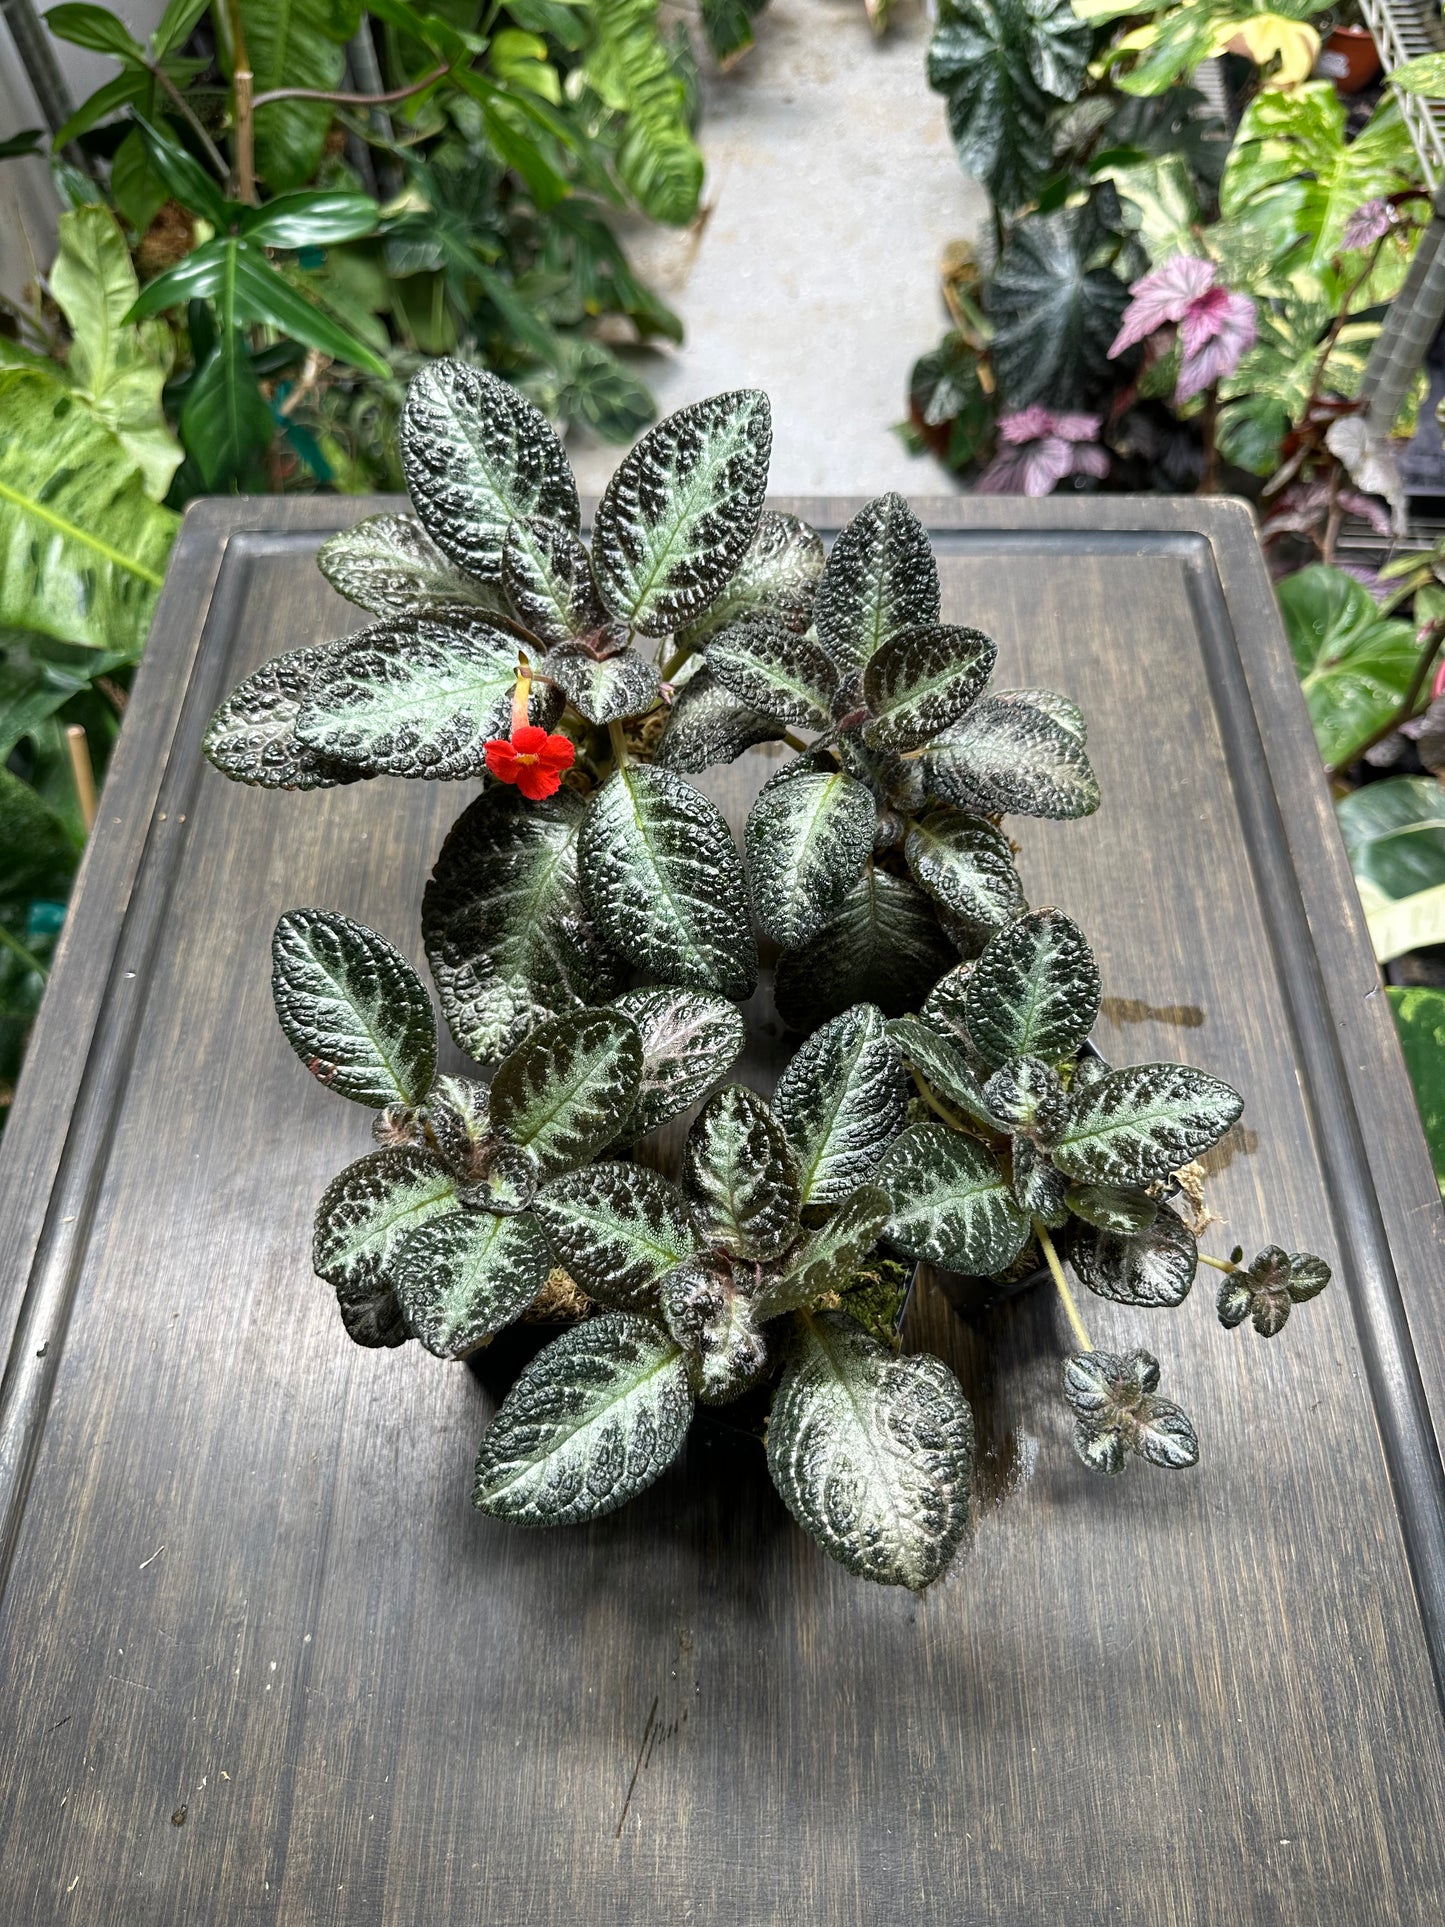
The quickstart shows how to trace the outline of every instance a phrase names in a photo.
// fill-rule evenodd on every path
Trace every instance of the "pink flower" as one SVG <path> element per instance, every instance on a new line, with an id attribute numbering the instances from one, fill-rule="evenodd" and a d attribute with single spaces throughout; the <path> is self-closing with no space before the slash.
<path id="1" fill-rule="evenodd" d="M 1109 353 L 1111 358 L 1167 325 L 1176 324 L 1182 355 L 1175 401 L 1181 404 L 1234 371 L 1257 337 L 1257 322 L 1253 300 L 1217 285 L 1214 262 L 1178 254 L 1130 286 L 1131 301 Z"/>
<path id="2" fill-rule="evenodd" d="M 1098 445 L 1101 417 L 1081 414 L 1054 414 L 1037 404 L 1001 417 L 997 432 L 1001 447 L 974 487 L 977 493 L 1045 496 L 1061 481 L 1074 474 L 1086 474 L 1102 479 L 1109 471 L 1108 451 Z"/>

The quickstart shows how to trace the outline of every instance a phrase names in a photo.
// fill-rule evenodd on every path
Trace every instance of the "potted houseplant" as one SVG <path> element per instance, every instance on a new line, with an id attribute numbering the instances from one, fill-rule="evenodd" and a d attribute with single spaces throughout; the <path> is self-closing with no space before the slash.
<path id="1" fill-rule="evenodd" d="M 606 1514 L 658 1477 L 680 1450 L 695 1407 L 763 1399 L 769 1469 L 794 1518 L 833 1556 L 867 1578 L 921 1588 L 944 1570 L 966 1532 L 974 1427 L 961 1386 L 939 1358 L 902 1355 L 895 1333 L 910 1266 L 924 1262 L 1008 1288 L 1041 1276 L 1059 1290 L 1078 1343 L 1062 1366 L 1081 1458 L 1095 1470 L 1194 1464 L 1198 1440 L 1146 1350 L 1110 1355 L 1091 1347 L 1064 1266 L 1090 1291 L 1138 1307 L 1178 1306 L 1202 1256 L 1174 1197 L 1181 1173 L 1237 1120 L 1242 1101 L 1220 1080 L 1185 1065 L 1107 1066 L 1088 1043 L 1101 985 L 1085 936 L 1062 910 L 1027 906 L 1001 817 L 1087 815 L 1100 800 L 1077 707 L 1053 691 L 988 689 L 995 646 L 976 629 L 940 623 L 939 579 L 925 531 L 897 495 L 870 503 L 825 552 L 816 531 L 763 505 L 771 437 L 767 398 L 750 390 L 704 400 L 661 423 L 626 457 L 600 503 L 588 552 L 566 455 L 542 415 L 497 378 L 445 361 L 414 378 L 403 415 L 402 455 L 416 516 L 377 515 L 325 543 L 318 560 L 331 583 L 378 619 L 362 633 L 279 657 L 236 689 L 212 719 L 206 753 L 226 776 L 271 788 L 316 789 L 379 774 L 485 781 L 448 835 L 423 898 L 423 938 L 450 1036 L 491 1078 L 440 1075 L 432 1001 L 409 963 L 379 933 L 322 909 L 289 912 L 275 930 L 273 989 L 282 1030 L 315 1077 L 374 1113 L 375 1147 L 341 1172 L 318 1206 L 313 1257 L 353 1340 L 462 1358 L 529 1313 L 564 1325 L 517 1377 L 481 1443 L 473 1498 L 485 1512 L 533 1525 Z M 1330 1275 L 1319 1259 L 1269 1248 L 1251 1265 L 1221 1259 L 1220 1319 L 1272 1334 Z M 799 1041 L 771 1100 L 728 1077 L 745 1040 L 743 1006 L 759 981 L 761 935 L 778 1012 Z M 752 804 L 742 852 L 691 774 L 772 740 L 793 750 Z M 665 1127 L 702 1100 L 670 1169 L 656 1169 Z"/>

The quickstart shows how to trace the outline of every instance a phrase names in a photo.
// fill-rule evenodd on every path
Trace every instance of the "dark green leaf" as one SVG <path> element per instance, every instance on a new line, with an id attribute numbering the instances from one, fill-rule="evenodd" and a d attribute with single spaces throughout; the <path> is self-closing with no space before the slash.
<path id="1" fill-rule="evenodd" d="M 1053 1168 L 1045 1153 L 1029 1138 L 1017 1134 L 1012 1141 L 1012 1190 L 1020 1209 L 1031 1222 L 1037 1220 L 1051 1228 L 1060 1228 L 1067 1222 L 1069 1214 L 1065 1181 Z"/>
<path id="2" fill-rule="evenodd" d="M 984 814 L 1006 813 L 1065 819 L 1088 815 L 1099 806 L 1099 788 L 1080 737 L 1019 692 L 998 692 L 976 704 L 966 716 L 932 744 L 923 760 L 923 778 L 930 792 L 965 809 Z"/>
<path id="3" fill-rule="evenodd" d="M 929 624 L 896 632 L 871 655 L 864 674 L 863 693 L 872 717 L 863 729 L 866 741 L 875 748 L 904 753 L 924 746 L 973 704 L 989 680 L 997 651 L 991 639 L 974 629 Z"/>
<path id="4" fill-rule="evenodd" d="M 1014 226 L 987 289 L 986 305 L 993 332 L 989 353 L 1003 394 L 1013 411 L 1037 401 L 1057 410 L 1081 407 L 1117 375 L 1107 355 L 1129 300 L 1127 285 L 1101 258 L 1108 251 L 1109 231 L 1096 195 L 1082 205 L 1031 216 Z"/>
<path id="5" fill-rule="evenodd" d="M 626 1310 L 656 1309 L 656 1282 L 695 1252 L 699 1237 L 686 1201 L 678 1189 L 654 1171 L 626 1163 L 605 1162 L 552 1179 L 538 1196 L 533 1209 L 559 1266 L 565 1269 L 587 1295 L 602 1304 Z"/>
<path id="6" fill-rule="evenodd" d="M 733 1400 L 760 1378 L 767 1364 L 767 1343 L 757 1328 L 751 1299 L 729 1270 L 693 1258 L 663 1278 L 659 1289 L 668 1330 L 687 1353 L 690 1382 L 702 1403 L 719 1404 Z"/>
<path id="7" fill-rule="evenodd" d="M 937 570 L 926 531 L 902 497 L 892 492 L 873 501 L 836 537 L 816 595 L 815 618 L 819 639 L 843 672 L 865 664 L 879 647 L 902 629 L 936 623 L 941 603 Z"/>
<path id="8" fill-rule="evenodd" d="M 186 150 L 152 125 L 137 112 L 134 119 L 150 168 L 159 178 L 169 195 L 189 211 L 205 218 L 213 228 L 225 233 L 228 229 L 233 206 L 227 202 L 221 188 Z"/>
<path id="9" fill-rule="evenodd" d="M 731 762 L 756 744 L 781 739 L 785 729 L 780 720 L 758 714 L 738 699 L 705 667 L 692 675 L 674 697 L 668 723 L 657 749 L 657 764 L 679 771 L 697 772 L 716 764 Z"/>
<path id="10" fill-rule="evenodd" d="M 433 543 L 416 517 L 386 513 L 370 517 L 324 541 L 317 553 L 317 565 L 336 592 L 375 615 L 385 618 L 432 614 L 460 605 L 500 616 L 508 613 L 502 600 L 492 587 L 454 567 Z"/>
<path id="11" fill-rule="evenodd" d="M 889 1035 L 910 1065 L 945 1102 L 979 1123 L 987 1133 L 1001 1133 L 1005 1127 L 989 1110 L 983 1089 L 987 1072 L 972 1055 L 966 1035 L 953 1029 L 943 1030 L 935 1019 L 907 1015 L 889 1024 Z"/>
<path id="12" fill-rule="evenodd" d="M 738 568 L 703 614 L 679 633 L 678 641 L 694 650 L 744 616 L 763 614 L 800 635 L 808 629 L 824 561 L 823 542 L 817 531 L 794 516 L 764 508 L 753 540 Z"/>
<path id="13" fill-rule="evenodd" d="M 1438 1182 L 1445 1194 L 1445 992 L 1430 988 L 1391 989 L 1387 990 Z"/>
<path id="14" fill-rule="evenodd" d="M 214 350 L 197 370 L 187 387 L 179 424 L 184 444 L 207 490 L 217 491 L 245 482 L 270 446 L 276 422 L 256 378 L 241 327 L 222 327 Z"/>
<path id="15" fill-rule="evenodd" d="M 397 1345 L 408 1336 L 390 1279 L 390 1268 L 403 1236 L 428 1220 L 456 1210 L 456 1183 L 437 1159 L 422 1149 L 406 1148 L 373 1151 L 347 1167 L 325 1192 L 317 1210 L 313 1243 L 313 1266 L 318 1275 L 335 1287 L 345 1327 L 356 1342 L 369 1345 Z"/>
<path id="16" fill-rule="evenodd" d="M 1115 1189 L 1096 1185 L 1076 1183 L 1068 1185 L 1065 1200 L 1069 1211 L 1089 1225 L 1106 1232 L 1129 1235 L 1146 1231 L 1153 1223 L 1159 1209 L 1158 1200 L 1144 1189 Z"/>
<path id="17" fill-rule="evenodd" d="M 715 1093 L 702 1108 L 689 1133 L 684 1156 L 684 1181 L 704 1242 L 718 1244 L 734 1257 L 769 1263 L 781 1255 L 797 1231 L 799 1210 L 797 1178 L 783 1133 L 763 1099 L 746 1087 L 734 1083 Z"/>
<path id="18" fill-rule="evenodd" d="M 345 1097 L 377 1109 L 390 1104 L 419 1105 L 425 1100 L 435 1075 L 437 1039 L 428 993 L 408 962 L 383 936 L 343 916 L 318 910 L 296 910 L 281 916 L 274 933 L 272 991 L 278 1018 L 289 1043 L 318 1081 Z"/>
<path id="19" fill-rule="evenodd" d="M 1026 907 L 1009 840 L 986 819 L 942 805 L 909 822 L 904 846 L 910 872 L 963 934 L 984 941 Z"/>
<path id="20" fill-rule="evenodd" d="M 598 597 L 586 548 L 573 528 L 539 517 L 518 517 L 508 527 L 503 547 L 500 578 L 508 600 L 519 621 L 548 648 L 556 648 L 602 629 L 607 617 Z"/>
<path id="21" fill-rule="evenodd" d="M 1197 1267 L 1197 1244 L 1191 1231 L 1171 1208 L 1162 1205 L 1146 1228 L 1132 1234 L 1090 1229 L 1079 1234 L 1069 1252 L 1070 1263 L 1084 1284 L 1099 1296 L 1133 1306 L 1173 1308 L 1183 1302 L 1192 1285 Z"/>
<path id="22" fill-rule="evenodd" d="M 765 1280 L 755 1300 L 754 1315 L 761 1322 L 791 1310 L 807 1310 L 846 1287 L 883 1232 L 892 1210 L 889 1194 L 878 1185 L 869 1182 L 847 1196 L 829 1219 L 791 1249 L 775 1275 Z"/>
<path id="23" fill-rule="evenodd" d="M 437 1077 L 425 1105 L 425 1123 L 427 1134 L 438 1154 L 463 1184 L 470 1184 L 483 1174 L 490 1150 L 498 1141 L 491 1132 L 488 1087 L 475 1080 L 448 1075 Z"/>
<path id="24" fill-rule="evenodd" d="M 1013 1132 L 1025 1135 L 1047 1147 L 1062 1128 L 1068 1114 L 1068 1099 L 1055 1068 L 1037 1056 L 1022 1055 L 1008 1061 L 987 1080 L 983 1094 L 988 1110 Z"/>
<path id="25" fill-rule="evenodd" d="M 656 665 L 633 649 L 599 658 L 584 643 L 571 643 L 552 649 L 541 664 L 542 673 L 557 684 L 583 719 L 596 725 L 644 714 L 656 705 L 659 695 L 659 674 Z"/>
<path id="26" fill-rule="evenodd" d="M 886 1032 L 882 1011 L 866 1003 L 846 1010 L 812 1034 L 796 1052 L 779 1082 L 773 1100 L 773 1113 L 781 1128 L 798 1175 L 801 1204 L 805 1207 L 838 1205 L 871 1178 L 888 1144 L 903 1129 L 911 1087 L 897 1047 Z"/>
<path id="27" fill-rule="evenodd" d="M 330 92 L 341 86 L 345 69 L 344 45 L 356 31 L 361 8 L 351 0 L 237 0 L 247 53 L 254 73 L 257 94 L 287 86 Z M 260 108 L 255 118 L 255 156 L 258 175 L 273 190 L 301 187 L 319 166 L 334 110 L 328 102 L 292 99 Z"/>
<path id="28" fill-rule="evenodd" d="M 1026 1243 L 1030 1226 L 1017 1204 L 997 1159 L 983 1145 L 938 1123 L 911 1125 L 888 1149 L 878 1169 L 877 1180 L 891 1196 L 893 1211 L 885 1235 L 909 1255 L 964 1274 L 990 1275 L 1004 1270 Z"/>
<path id="29" fill-rule="evenodd" d="M 877 820 L 876 804 L 869 790 L 855 779 L 823 762 L 800 759 L 769 778 L 750 809 L 745 832 L 747 879 L 754 908 L 765 933 L 787 949 L 807 944 L 837 912 L 857 881 L 872 850 Z"/>
<path id="30" fill-rule="evenodd" d="M 1338 764 L 1400 710 L 1420 649 L 1411 624 L 1383 617 L 1369 591 L 1341 570 L 1320 564 L 1303 569 L 1278 584 L 1279 604 L 1322 757 L 1330 767 Z"/>
<path id="31" fill-rule="evenodd" d="M 642 1042 L 643 1064 L 637 1102 L 618 1136 L 619 1143 L 633 1143 L 696 1100 L 733 1065 L 743 1048 L 746 1030 L 740 1010 L 724 998 L 672 986 L 628 990 L 613 1001 L 636 1024 Z"/>
<path id="32" fill-rule="evenodd" d="M 642 1061 L 640 1037 L 631 1020 L 613 1008 L 582 1011 L 544 1021 L 499 1065 L 491 1086 L 491 1116 L 494 1129 L 532 1151 L 547 1174 L 584 1164 L 614 1138 L 637 1098 Z"/>
<path id="33" fill-rule="evenodd" d="M 766 614 L 742 618 L 713 637 L 706 647 L 707 666 L 739 702 L 786 723 L 820 731 L 831 726 L 833 697 L 839 671 L 819 643 L 788 628 L 780 621 Z"/>
<path id="34" fill-rule="evenodd" d="M 1053 1150 L 1054 1163 L 1068 1178 L 1113 1187 L 1131 1187 L 1165 1177 L 1212 1146 L 1237 1120 L 1243 1108 L 1239 1095 L 1221 1081 L 1188 1066 L 1148 1064 L 1113 1071 L 1075 1098 L 1071 1120 Z"/>
<path id="35" fill-rule="evenodd" d="M 1424 775 L 1397 777 L 1369 783 L 1339 799 L 1336 805 L 1337 818 L 1356 878 L 1373 885 L 1391 899 L 1402 899 L 1445 883 L 1445 790 L 1433 779 Z"/>
<path id="36" fill-rule="evenodd" d="M 44 16 L 49 31 L 61 39 L 77 46 L 133 64 L 144 63 L 145 51 L 130 34 L 121 20 L 107 8 L 88 4 L 63 4 L 50 9 Z"/>
<path id="37" fill-rule="evenodd" d="M 965 1003 L 968 1032 L 976 1049 L 994 1067 L 1026 1053 L 1055 1064 L 1073 1056 L 1087 1036 L 1098 1013 L 1102 987 L 1091 950 L 1079 926 L 1059 910 L 1047 909 L 1025 914 L 992 937 L 969 979 Z"/>
<path id="38" fill-rule="evenodd" d="M 954 956 L 926 898 L 913 884 L 871 864 L 851 889 L 840 910 L 801 950 L 786 953 L 778 962 L 774 994 L 779 1012 L 791 1027 L 808 1031 L 854 1003 L 870 1002 L 895 1015 L 919 1003 Z"/>
<path id="39" fill-rule="evenodd" d="M 203 746 L 207 758 L 224 775 L 235 781 L 270 789 L 312 790 L 356 781 L 359 773 L 326 760 L 296 738 L 294 725 L 319 671 L 334 655 L 336 644 L 275 658 L 242 682 L 216 711 L 209 724 Z"/>
<path id="40" fill-rule="evenodd" d="M 487 1211 L 464 1210 L 429 1221 L 404 1236 L 389 1267 L 396 1297 L 410 1331 L 432 1355 L 448 1360 L 463 1357 L 515 1319 L 542 1290 L 552 1266 L 547 1244 L 530 1214 L 500 1216 Z"/>
<path id="41" fill-rule="evenodd" d="M 294 250 L 343 242 L 370 234 L 377 226 L 379 207 L 366 193 L 308 190 L 277 195 L 262 207 L 244 211 L 238 227 L 242 236 L 268 247 Z"/>

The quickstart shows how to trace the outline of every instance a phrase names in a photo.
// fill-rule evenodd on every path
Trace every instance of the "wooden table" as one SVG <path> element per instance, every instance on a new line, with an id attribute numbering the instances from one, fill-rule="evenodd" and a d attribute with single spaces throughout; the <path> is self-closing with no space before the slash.
<path id="1" fill-rule="evenodd" d="M 263 658 L 356 624 L 311 566 L 318 537 L 376 505 L 304 499 L 200 503 L 187 516 L 3 1150 L 4 1318 L 14 1337 L 0 1418 L 7 1579 L 0 1642 L 7 1741 L 0 1813 L 0 1923 L 110 1927 L 676 1923 L 1037 1927 L 1438 1923 L 1445 1905 L 1445 1748 L 1433 1666 L 1445 1656 L 1445 1510 L 1435 1432 L 1445 1420 L 1441 1206 L 1248 515 L 1223 501 L 931 502 L 948 619 L 974 621 L 1000 640 L 1000 682 L 1057 685 L 1084 704 L 1106 804 L 1087 824 L 1018 827 L 1029 900 L 1067 906 L 1093 937 L 1106 983 L 1098 1041 L 1111 1059 L 1188 1058 L 1247 1093 L 1246 1119 L 1213 1159 L 1218 1249 L 1274 1238 L 1323 1250 L 1339 1281 L 1271 1343 L 1217 1326 L 1207 1279 L 1174 1318 L 1088 1304 L 1095 1343 L 1148 1342 L 1200 1428 L 1200 1469 L 1098 1481 L 1074 1461 L 1056 1382 L 1065 1331 L 1043 1293 L 973 1333 L 926 1287 L 913 1325 L 966 1379 L 984 1439 L 973 1553 L 923 1600 L 854 1582 L 794 1530 L 756 1461 L 704 1436 L 644 1499 L 592 1529 L 526 1534 L 472 1512 L 468 1477 L 489 1401 L 467 1368 L 349 1346 L 308 1263 L 310 1212 L 327 1179 L 366 1146 L 365 1121 L 302 1076 L 269 1010 L 267 938 L 282 908 L 321 903 L 379 925 L 419 960 L 419 893 L 467 786 L 372 784 L 296 798 L 232 788 L 199 761 L 199 737 L 215 700 Z M 713 779 L 736 821 L 766 759 Z M 856 503 L 792 504 L 832 532 Z"/>

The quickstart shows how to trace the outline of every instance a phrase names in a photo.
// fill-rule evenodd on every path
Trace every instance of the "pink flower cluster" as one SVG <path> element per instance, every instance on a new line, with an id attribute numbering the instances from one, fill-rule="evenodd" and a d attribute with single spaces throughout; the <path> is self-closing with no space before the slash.
<path id="1" fill-rule="evenodd" d="M 1000 448 L 975 485 L 978 493 L 1046 496 L 1060 481 L 1077 474 L 1103 478 L 1109 470 L 1109 455 L 1098 443 L 1102 418 L 1083 414 L 1055 414 L 1037 405 L 999 417 L 997 430 Z"/>
<path id="2" fill-rule="evenodd" d="M 1217 284 L 1214 262 L 1179 254 L 1130 286 L 1131 301 L 1108 355 L 1112 358 L 1166 326 L 1175 325 L 1182 356 L 1174 401 L 1181 404 L 1232 373 L 1257 336 L 1255 303 L 1247 296 L 1234 293 Z"/>

